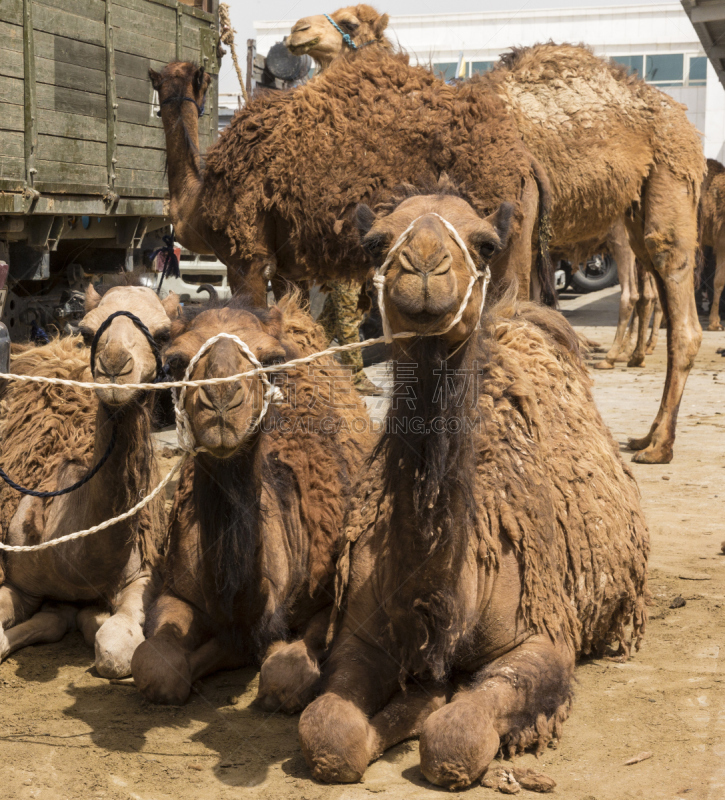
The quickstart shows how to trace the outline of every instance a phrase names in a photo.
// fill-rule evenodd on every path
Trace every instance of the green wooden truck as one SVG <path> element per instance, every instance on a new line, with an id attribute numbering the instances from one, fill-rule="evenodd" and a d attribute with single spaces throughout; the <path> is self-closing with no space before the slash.
<path id="1" fill-rule="evenodd" d="M 15 340 L 27 337 L 32 325 L 62 329 L 82 311 L 81 288 L 91 275 L 143 268 L 150 251 L 161 243 L 161 235 L 169 232 L 165 142 L 155 94 L 148 77 L 149 67 L 159 70 L 171 60 L 195 60 L 216 76 L 219 65 L 217 0 L 195 0 L 202 8 L 171 0 L 0 0 L 0 316 Z M 217 90 L 213 82 L 200 125 L 201 148 L 204 152 L 216 137 L 218 118 Z"/>

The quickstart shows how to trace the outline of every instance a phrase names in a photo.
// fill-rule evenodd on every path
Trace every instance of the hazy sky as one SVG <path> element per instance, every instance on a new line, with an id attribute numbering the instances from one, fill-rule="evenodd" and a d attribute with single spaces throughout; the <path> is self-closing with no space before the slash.
<path id="1" fill-rule="evenodd" d="M 344 5 L 353 5 L 357 3 L 341 0 L 335 5 L 335 0 L 226 0 L 230 6 L 233 25 L 237 32 L 236 42 L 240 60 L 244 66 L 247 39 L 255 37 L 253 21 L 288 20 L 293 22 L 304 16 L 322 13 L 329 13 Z M 505 10 L 514 14 L 532 9 L 551 8 L 632 5 L 624 0 L 448 0 L 443 6 L 448 13 Z M 432 0 L 383 0 L 369 4 L 392 15 L 440 14 L 442 8 L 441 4 Z M 237 92 L 231 60 L 227 55 L 222 62 L 221 79 L 221 91 Z M 663 0 L 638 0 L 638 4 L 653 4 Z"/>

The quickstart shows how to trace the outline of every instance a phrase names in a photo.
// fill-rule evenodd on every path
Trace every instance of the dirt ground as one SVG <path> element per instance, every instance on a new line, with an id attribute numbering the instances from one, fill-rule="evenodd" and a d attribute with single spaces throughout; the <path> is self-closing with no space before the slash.
<path id="1" fill-rule="evenodd" d="M 537 761 L 532 754 L 517 760 L 521 766 L 535 766 L 557 781 L 556 796 L 564 800 L 675 800 L 720 800 L 725 797 L 725 671 L 719 655 L 725 634 L 725 559 L 719 552 L 725 533 L 723 518 L 725 491 L 725 360 L 715 350 L 725 346 L 725 333 L 705 333 L 699 357 L 688 383 L 680 414 L 675 460 L 664 467 L 634 465 L 652 535 L 650 584 L 654 600 L 643 650 L 626 664 L 591 659 L 578 667 L 575 705 L 558 749 L 548 751 Z M 222 673 L 210 678 L 183 708 L 149 706 L 133 688 L 108 684 L 92 670 L 92 655 L 76 632 L 58 644 L 27 648 L 0 665 L 0 798 L 45 798 L 175 799 L 259 797 L 310 800 L 356 800 L 376 795 L 414 800 L 442 795 L 421 780 L 415 742 L 399 745 L 370 767 L 362 785 L 328 787 L 312 782 L 297 743 L 297 718 L 265 714 L 251 707 L 258 679 L 253 669 Z M 645 368 L 594 372 L 597 398 L 604 417 L 623 449 L 628 435 L 643 435 L 655 415 L 664 380 L 665 332 Z M 566 303 L 570 320 L 589 337 L 608 346 L 613 336 L 617 295 L 611 291 Z M 467 791 L 471 797 L 502 796 L 479 786 Z M 652 757 L 629 767 L 623 762 L 645 751 Z M 686 605 L 673 609 L 675 598 L 682 598 Z M 519 797 L 536 796 L 523 790 Z"/>

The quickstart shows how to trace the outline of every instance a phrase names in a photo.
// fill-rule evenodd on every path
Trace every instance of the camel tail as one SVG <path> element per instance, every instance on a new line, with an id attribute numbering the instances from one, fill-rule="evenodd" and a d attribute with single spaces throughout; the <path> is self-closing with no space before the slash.
<path id="1" fill-rule="evenodd" d="M 548 177 L 542 165 L 536 159 L 532 158 L 532 170 L 539 192 L 538 233 L 538 238 L 536 260 L 536 270 L 540 286 L 542 303 L 553 308 L 558 308 L 558 303 L 555 282 L 554 268 L 549 251 L 549 243 L 551 236 L 551 191 Z"/>

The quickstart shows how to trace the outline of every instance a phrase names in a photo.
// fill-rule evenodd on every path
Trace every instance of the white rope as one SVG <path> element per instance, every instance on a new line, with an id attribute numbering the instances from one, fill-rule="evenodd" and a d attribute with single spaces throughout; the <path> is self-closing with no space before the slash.
<path id="1" fill-rule="evenodd" d="M 444 223 L 461 249 L 471 275 L 466 293 L 454 318 L 444 330 L 424 333 L 412 332 L 391 333 L 384 307 L 384 288 L 385 274 L 394 254 L 406 239 L 420 217 L 413 221 L 398 239 L 382 266 L 376 272 L 374 281 L 377 288 L 385 335 L 371 340 L 332 347 L 311 355 L 264 368 L 246 343 L 235 335 L 223 332 L 216 335 L 205 342 L 189 363 L 182 381 L 159 384 L 120 384 L 113 387 L 134 390 L 152 390 L 172 388 L 178 444 L 184 452 L 171 470 L 149 495 L 129 510 L 93 527 L 35 545 L 13 546 L 0 542 L 0 550 L 15 552 L 31 552 L 52 547 L 99 532 L 133 516 L 156 498 L 179 470 L 188 455 L 195 455 L 205 449 L 196 446 L 189 417 L 184 408 L 185 395 L 188 388 L 233 382 L 245 377 L 259 375 L 265 387 L 262 409 L 252 430 L 259 426 L 271 403 L 280 402 L 282 392 L 268 378 L 266 374 L 285 370 L 293 366 L 309 363 L 326 355 L 368 347 L 400 338 L 442 335 L 459 323 L 468 304 L 477 278 L 483 277 L 482 295 L 477 324 L 479 328 L 490 277 L 489 266 L 482 273 L 476 269 L 467 247 L 454 227 L 438 214 L 434 214 Z M 243 351 L 255 368 L 239 374 L 219 378 L 190 381 L 189 376 L 203 354 L 216 342 L 223 338 L 233 340 Z M 100 384 L 62 379 L 0 373 L 0 378 L 5 379 L 97 389 Z"/>

